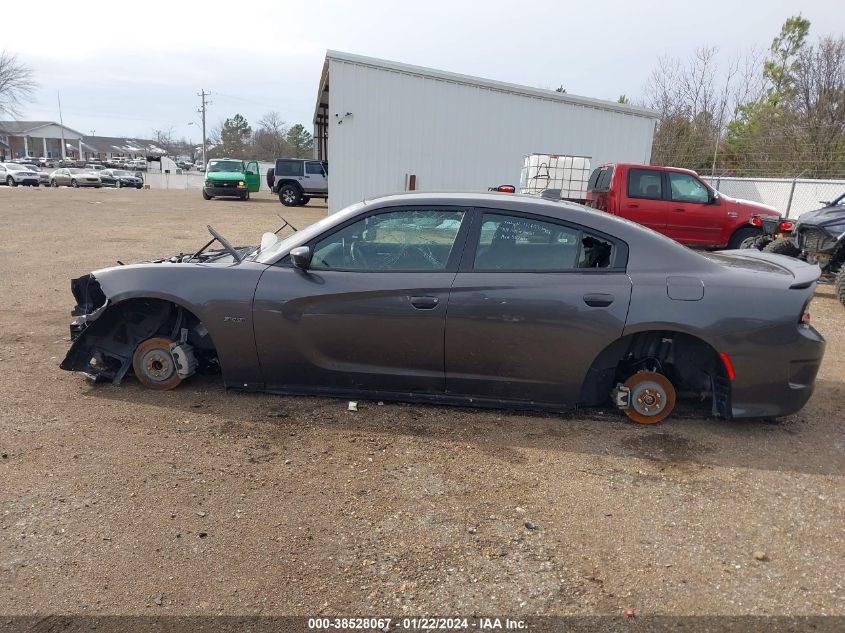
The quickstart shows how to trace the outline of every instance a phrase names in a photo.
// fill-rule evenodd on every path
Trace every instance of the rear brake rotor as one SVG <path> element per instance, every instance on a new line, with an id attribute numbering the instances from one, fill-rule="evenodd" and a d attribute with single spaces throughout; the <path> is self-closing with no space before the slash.
<path id="1" fill-rule="evenodd" d="M 663 375 L 655 372 L 643 371 L 632 375 L 623 385 L 630 390 L 629 405 L 624 411 L 632 421 L 642 424 L 655 424 L 663 420 L 670 415 L 675 406 L 676 396 L 672 383 Z"/>

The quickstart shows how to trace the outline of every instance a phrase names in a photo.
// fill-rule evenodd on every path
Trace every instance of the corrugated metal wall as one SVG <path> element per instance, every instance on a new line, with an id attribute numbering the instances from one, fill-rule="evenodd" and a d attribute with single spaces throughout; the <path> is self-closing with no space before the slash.
<path id="1" fill-rule="evenodd" d="M 406 174 L 417 174 L 417 189 L 482 190 L 494 184 L 518 184 L 524 154 L 537 152 L 591 156 L 594 164 L 611 161 L 649 163 L 655 122 L 652 118 L 566 103 L 331 59 L 329 69 L 329 212 L 334 212 L 363 198 L 406 190 Z"/>

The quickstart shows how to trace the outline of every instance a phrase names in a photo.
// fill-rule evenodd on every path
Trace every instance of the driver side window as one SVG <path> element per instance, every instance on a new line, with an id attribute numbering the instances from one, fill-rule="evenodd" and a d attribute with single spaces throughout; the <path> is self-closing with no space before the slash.
<path id="1" fill-rule="evenodd" d="M 445 271 L 465 212 L 461 210 L 427 209 L 404 209 L 372 215 L 351 224 L 322 239 L 314 245 L 311 268 L 317 270 L 404 271 Z"/>
<path id="2" fill-rule="evenodd" d="M 674 172 L 668 172 L 670 185 L 671 197 L 673 201 L 693 203 L 705 204 L 709 201 L 710 197 L 708 189 L 698 180 L 691 175 Z"/>

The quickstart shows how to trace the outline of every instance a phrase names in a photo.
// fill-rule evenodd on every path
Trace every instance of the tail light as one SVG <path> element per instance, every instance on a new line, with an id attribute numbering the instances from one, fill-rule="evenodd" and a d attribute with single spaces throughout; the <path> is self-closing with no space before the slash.
<path id="1" fill-rule="evenodd" d="M 511 185 L 499 185 L 501 186 L 496 187 L 495 191 L 505 193 L 515 193 L 515 186 Z"/>
<path id="2" fill-rule="evenodd" d="M 731 362 L 728 356 L 725 352 L 720 352 L 719 355 L 721 358 L 725 367 L 729 380 L 733 381 L 735 377 L 735 372 Z"/>
<path id="3" fill-rule="evenodd" d="M 804 306 L 799 321 L 800 325 L 810 325 L 811 317 L 810 309 L 810 305 L 812 301 L 812 297 Z"/>
<path id="4" fill-rule="evenodd" d="M 792 231 L 794 227 L 794 222 L 790 221 L 782 221 L 779 225 L 779 230 L 783 232 L 790 231 Z"/>
<path id="5" fill-rule="evenodd" d="M 750 223 L 754 226 L 758 227 L 762 226 L 762 222 L 761 218 L 757 216 L 753 216 L 750 221 Z"/>

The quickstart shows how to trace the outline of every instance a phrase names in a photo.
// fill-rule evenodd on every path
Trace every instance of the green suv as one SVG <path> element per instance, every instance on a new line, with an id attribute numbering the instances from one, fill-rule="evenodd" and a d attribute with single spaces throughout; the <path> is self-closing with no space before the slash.
<path id="1" fill-rule="evenodd" d="M 202 193 L 205 200 L 209 200 L 215 197 L 235 197 L 248 201 L 251 192 L 258 192 L 260 185 L 259 167 L 257 161 L 250 161 L 246 163 L 240 159 L 221 158 L 209 160 L 205 173 L 205 179 Z"/>

